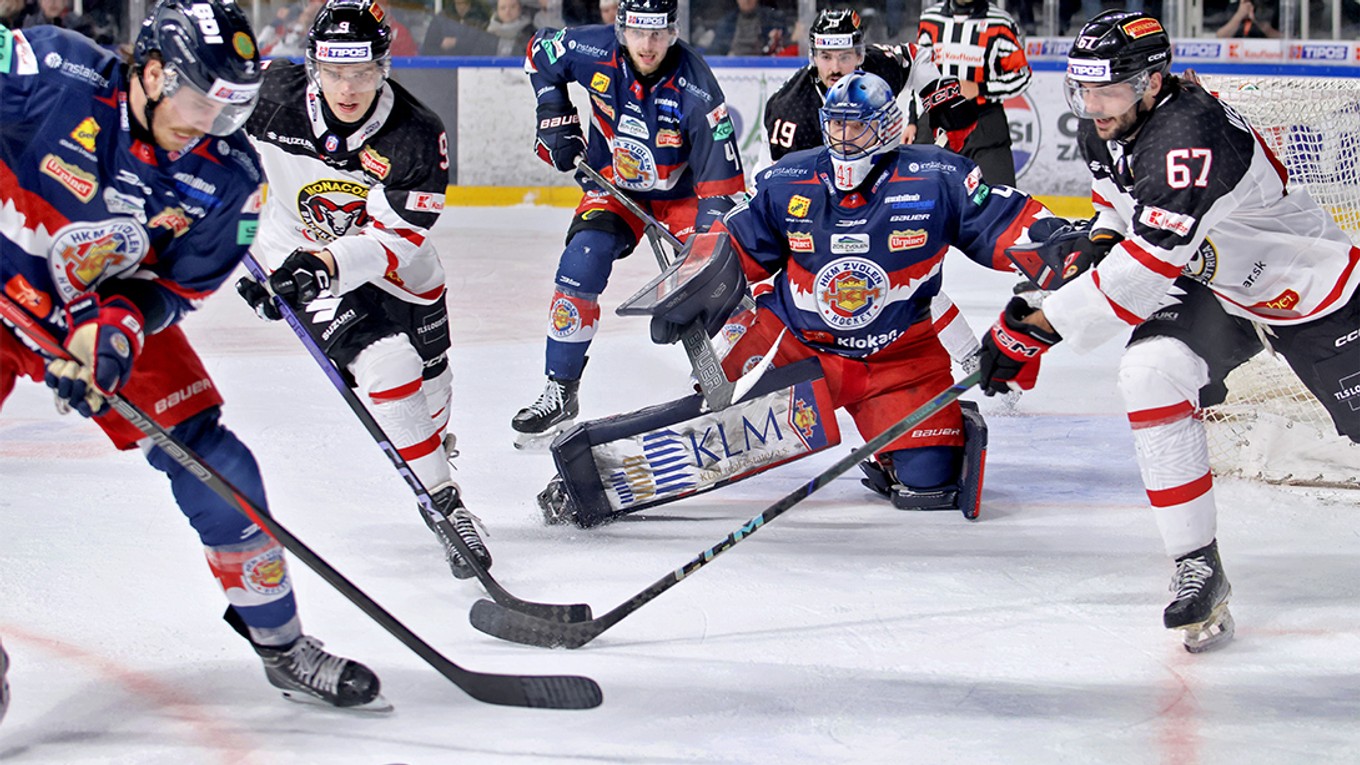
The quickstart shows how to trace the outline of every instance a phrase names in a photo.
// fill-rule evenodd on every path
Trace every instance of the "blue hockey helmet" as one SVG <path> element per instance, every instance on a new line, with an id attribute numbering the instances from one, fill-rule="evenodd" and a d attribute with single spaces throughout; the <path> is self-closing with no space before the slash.
<path id="1" fill-rule="evenodd" d="M 903 114 L 889 85 L 881 77 L 861 71 L 857 71 L 836 82 L 827 92 L 825 102 L 819 113 L 824 143 L 830 151 L 836 170 L 836 186 L 846 191 L 855 188 L 863 181 L 877 157 L 894 150 L 901 144 L 903 129 Z"/>
<path id="2" fill-rule="evenodd" d="M 158 56 L 164 68 L 165 80 L 160 99 L 176 98 L 177 107 L 193 122 L 202 119 L 205 132 L 215 135 L 228 135 L 242 128 L 255 106 L 262 78 L 259 51 L 249 22 L 238 6 L 229 0 L 158 0 L 143 22 L 133 49 L 134 71 L 140 72 L 153 55 Z"/>

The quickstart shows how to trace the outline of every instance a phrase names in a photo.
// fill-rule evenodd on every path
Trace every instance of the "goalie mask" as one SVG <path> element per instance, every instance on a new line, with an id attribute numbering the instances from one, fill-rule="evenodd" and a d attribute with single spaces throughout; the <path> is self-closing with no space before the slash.
<path id="1" fill-rule="evenodd" d="M 1140 118 L 1124 134 L 1133 132 L 1145 116 L 1141 101 L 1150 88 L 1153 74 L 1168 75 L 1172 57 L 1170 39 L 1159 21 L 1145 14 L 1111 10 L 1098 15 L 1082 27 L 1068 55 L 1065 83 L 1066 100 L 1073 113 L 1080 119 L 1106 119 L 1120 116 L 1136 108 Z"/>
<path id="2" fill-rule="evenodd" d="M 903 115 L 888 84 L 875 75 L 857 71 L 839 80 L 827 93 L 825 102 L 819 113 L 824 143 L 828 148 L 835 171 L 835 185 L 841 191 L 849 191 L 858 187 L 867 177 L 877 158 L 895 150 L 901 143 L 903 128 Z"/>
<path id="3" fill-rule="evenodd" d="M 385 20 L 387 10 L 376 0 L 329 0 L 320 10 L 309 31 L 306 59 L 308 77 L 313 86 L 325 92 L 334 91 L 343 84 L 355 92 L 373 92 L 380 89 L 389 74 L 391 65 L 391 49 L 394 33 Z"/>
<path id="4" fill-rule="evenodd" d="M 133 49 L 134 76 L 139 78 L 146 64 L 155 57 L 163 63 L 164 81 L 159 98 L 152 100 L 148 96 L 145 116 L 148 127 L 152 124 L 154 107 L 164 100 L 170 100 L 178 112 L 195 127 L 208 134 L 224 136 L 234 133 L 244 125 L 254 108 L 258 97 L 262 74 L 256 41 L 246 16 L 234 3 L 215 0 L 160 0 L 152 9 L 143 23 Z"/>

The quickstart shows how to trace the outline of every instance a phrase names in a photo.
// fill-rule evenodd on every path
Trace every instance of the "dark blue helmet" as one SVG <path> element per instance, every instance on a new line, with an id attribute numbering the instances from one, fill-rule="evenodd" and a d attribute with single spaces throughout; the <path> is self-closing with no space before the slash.
<path id="1" fill-rule="evenodd" d="M 166 76 L 161 98 L 171 97 L 185 85 L 221 108 L 207 133 L 227 136 L 242 127 L 256 104 L 262 76 L 258 47 L 248 20 L 238 6 L 229 0 L 158 0 L 144 20 L 133 49 L 133 64 L 139 72 L 155 53 L 162 60 Z"/>

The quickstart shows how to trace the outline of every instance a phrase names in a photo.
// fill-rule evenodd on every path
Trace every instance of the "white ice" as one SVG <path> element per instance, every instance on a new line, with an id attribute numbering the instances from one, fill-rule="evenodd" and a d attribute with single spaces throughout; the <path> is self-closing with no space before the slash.
<path id="1" fill-rule="evenodd" d="M 853 474 L 841 477 L 581 649 L 550 651 L 497 641 L 472 629 L 465 618 L 480 586 L 452 579 L 409 491 L 284 324 L 264 324 L 227 287 L 186 325 L 228 402 L 225 419 L 258 455 L 277 518 L 413 630 L 460 665 L 481 671 L 588 675 L 600 681 L 606 702 L 594 711 L 523 710 L 471 700 L 300 564 L 292 566 L 306 630 L 336 652 L 363 660 L 380 673 L 393 715 L 363 716 L 289 703 L 267 684 L 251 650 L 219 618 L 225 603 L 165 482 L 136 452 L 117 454 L 89 422 L 55 414 L 46 388 L 24 381 L 0 413 L 0 634 L 12 658 L 13 703 L 0 729 L 0 763 L 32 763 L 659 763 L 1353 763 L 1360 760 L 1360 547 L 1354 495 L 1220 483 L 1220 545 L 1233 587 L 1238 638 L 1223 651 L 1192 657 L 1159 622 L 1171 570 L 1146 504 L 1113 381 L 1117 344 L 1084 358 L 1058 346 L 1014 417 L 982 398 L 992 431 L 982 518 L 899 512 L 867 493 Z M 745 482 L 594 531 L 542 525 L 533 497 L 553 473 L 549 455 L 512 450 L 508 420 L 541 391 L 544 315 L 569 210 L 523 207 L 449 210 L 438 234 L 451 280 L 459 479 L 471 506 L 488 523 L 496 577 L 527 600 L 589 603 L 602 614 L 687 561 L 861 443 L 845 418 L 846 444 Z M 581 397 L 588 418 L 684 396 L 688 367 L 679 348 L 651 346 L 644 321 L 611 314 L 656 268 L 645 247 L 616 269 Z M 957 257 L 945 283 L 977 331 L 990 324 L 1014 281 Z"/>

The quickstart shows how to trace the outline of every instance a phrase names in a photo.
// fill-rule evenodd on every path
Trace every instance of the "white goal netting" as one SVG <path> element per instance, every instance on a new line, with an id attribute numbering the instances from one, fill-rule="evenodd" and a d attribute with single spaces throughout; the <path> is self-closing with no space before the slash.
<path id="1" fill-rule="evenodd" d="M 1337 435 L 1329 416 L 1283 360 L 1266 352 L 1228 376 L 1229 399 L 1204 413 L 1214 472 L 1283 484 L 1360 488 L 1360 447 Z M 1360 244 L 1360 79 L 1285 77 L 1201 76 L 1205 86 L 1246 116 L 1288 169 L 1291 189 L 1306 189 L 1354 240 Z"/>

